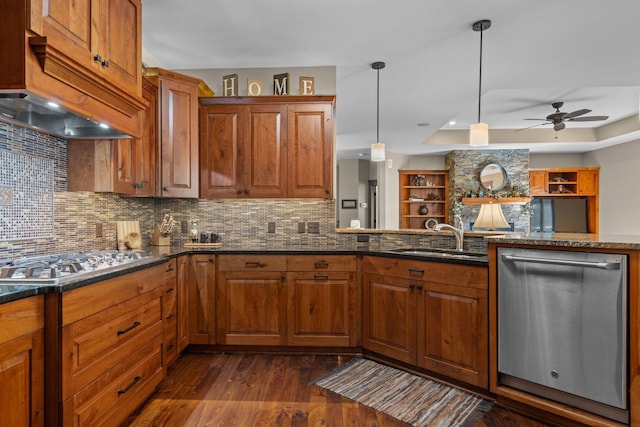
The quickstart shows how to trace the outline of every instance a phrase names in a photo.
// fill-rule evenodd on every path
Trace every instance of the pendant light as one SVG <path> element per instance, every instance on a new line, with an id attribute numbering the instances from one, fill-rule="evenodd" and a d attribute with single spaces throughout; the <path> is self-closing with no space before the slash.
<path id="1" fill-rule="evenodd" d="M 384 68 L 386 64 L 383 62 L 378 61 L 371 64 L 371 68 L 377 71 L 377 116 L 376 120 L 377 124 L 376 143 L 371 144 L 371 153 L 370 157 L 371 161 L 378 162 L 385 160 L 385 144 L 380 142 L 379 133 L 379 70 Z"/>
<path id="2" fill-rule="evenodd" d="M 483 38 L 483 32 L 491 27 L 491 21 L 485 19 L 475 22 L 472 26 L 473 30 L 480 32 L 479 83 L 478 108 L 478 122 L 470 125 L 470 145 L 475 147 L 482 146 L 487 146 L 489 142 L 488 128 L 488 124 L 481 122 L 481 104 L 482 82 L 482 60 Z"/>

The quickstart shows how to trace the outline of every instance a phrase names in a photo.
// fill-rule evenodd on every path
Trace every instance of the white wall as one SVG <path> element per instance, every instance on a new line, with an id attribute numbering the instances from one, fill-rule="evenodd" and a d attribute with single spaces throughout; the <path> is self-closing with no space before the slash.
<path id="1" fill-rule="evenodd" d="M 566 168 L 581 167 L 588 166 L 583 164 L 584 159 L 582 154 L 540 154 L 530 153 L 529 160 L 529 168 Z"/>
<path id="2" fill-rule="evenodd" d="M 640 235 L 640 224 L 638 220 L 640 209 L 640 152 L 640 141 L 631 142 L 583 154 L 585 164 L 600 167 L 600 186 L 599 190 L 600 219 L 599 230 L 601 234 L 623 234 Z"/>

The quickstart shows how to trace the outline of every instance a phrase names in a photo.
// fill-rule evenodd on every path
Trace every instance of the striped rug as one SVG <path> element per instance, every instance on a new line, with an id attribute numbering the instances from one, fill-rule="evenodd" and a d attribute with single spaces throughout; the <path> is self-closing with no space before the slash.
<path id="1" fill-rule="evenodd" d="M 453 427 L 457 426 L 464 427 L 471 426 L 492 406 L 492 402 L 450 386 L 415 375 L 365 359 L 357 357 L 311 383 L 317 385 L 415 426 Z"/>

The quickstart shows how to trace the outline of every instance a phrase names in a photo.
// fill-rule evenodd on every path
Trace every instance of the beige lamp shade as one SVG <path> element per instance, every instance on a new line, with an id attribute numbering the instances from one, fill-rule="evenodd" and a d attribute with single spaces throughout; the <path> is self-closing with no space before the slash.
<path id="1" fill-rule="evenodd" d="M 385 144 L 383 143 L 378 142 L 376 143 L 371 144 L 371 153 L 370 157 L 371 161 L 377 162 L 384 161 L 385 159 Z"/>
<path id="2" fill-rule="evenodd" d="M 511 228 L 505 217 L 500 204 L 496 203 L 490 204 L 482 204 L 477 218 L 472 228 L 484 228 L 492 230 L 503 228 Z"/>
<path id="3" fill-rule="evenodd" d="M 475 147 L 484 146 L 488 146 L 489 140 L 488 123 L 479 122 L 470 125 L 470 145 Z"/>

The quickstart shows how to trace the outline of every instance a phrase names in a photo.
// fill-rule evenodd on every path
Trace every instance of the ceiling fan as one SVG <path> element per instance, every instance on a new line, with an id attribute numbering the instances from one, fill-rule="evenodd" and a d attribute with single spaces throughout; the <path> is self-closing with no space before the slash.
<path id="1" fill-rule="evenodd" d="M 534 125 L 525 129 L 538 126 L 553 124 L 554 130 L 559 131 L 566 128 L 565 122 L 572 121 L 598 121 L 607 120 L 609 116 L 583 116 L 589 113 L 593 110 L 587 109 L 581 109 L 569 113 L 561 112 L 560 109 L 564 103 L 562 102 L 555 102 L 550 105 L 557 110 L 555 112 L 547 116 L 543 119 L 535 118 L 527 118 L 523 120 L 541 120 L 546 122 L 544 123 Z"/>

